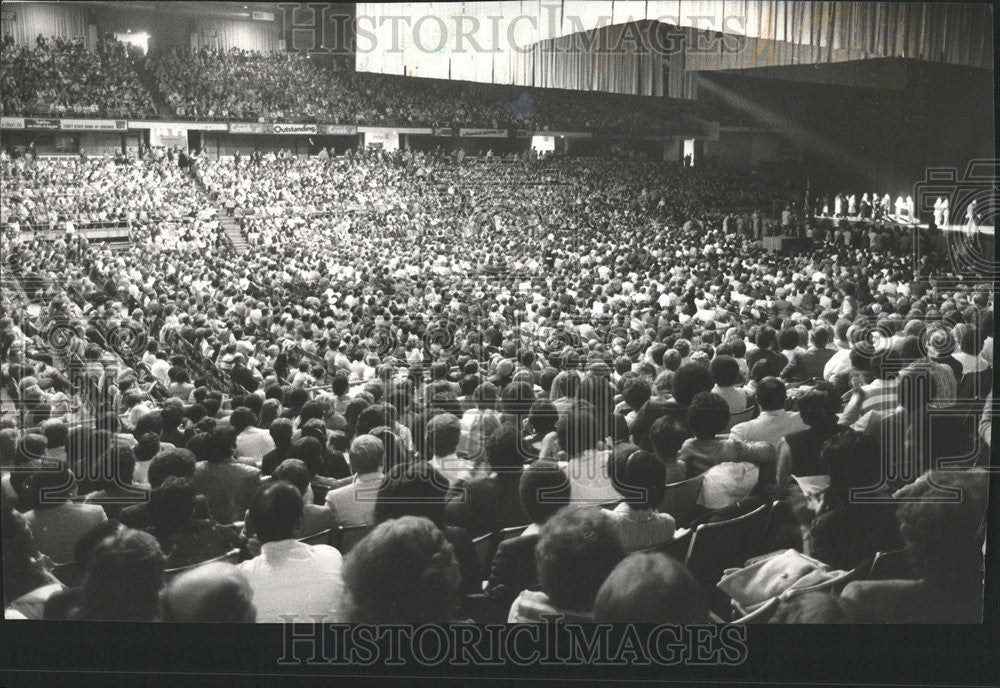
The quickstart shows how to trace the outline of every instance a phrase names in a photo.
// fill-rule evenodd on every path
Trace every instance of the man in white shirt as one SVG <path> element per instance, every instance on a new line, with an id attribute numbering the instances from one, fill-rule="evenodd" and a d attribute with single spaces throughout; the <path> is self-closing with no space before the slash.
<path id="1" fill-rule="evenodd" d="M 229 422 L 237 433 L 235 455 L 240 458 L 249 459 L 259 467 L 261 461 L 265 455 L 275 449 L 275 443 L 268 430 L 256 426 L 259 421 L 258 417 L 249 407 L 237 407 L 229 417 Z"/>
<path id="2" fill-rule="evenodd" d="M 428 462 L 448 480 L 451 485 L 471 477 L 474 467 L 472 462 L 457 455 L 457 450 L 461 435 L 461 423 L 457 417 L 452 414 L 443 413 L 433 417 L 427 425 L 426 434 L 427 441 L 433 453 L 433 458 Z"/>
<path id="3" fill-rule="evenodd" d="M 301 622 L 327 623 L 340 621 L 343 595 L 343 584 L 341 576 L 342 560 L 341 553 L 329 545 L 308 545 L 293 539 L 303 517 L 302 494 L 290 483 L 278 480 L 268 484 L 255 494 L 249 513 L 256 533 L 262 544 L 260 555 L 239 565 L 239 569 L 246 577 L 253 591 L 253 600 L 257 610 L 257 621 L 262 623 Z"/>
<path id="4" fill-rule="evenodd" d="M 786 397 L 786 388 L 784 383 L 776 377 L 766 377 L 757 386 L 756 395 L 761 411 L 758 418 L 735 425 L 731 430 L 731 436 L 744 442 L 766 442 L 777 448 L 780 441 L 785 435 L 808 428 L 797 413 L 788 413 L 784 408 Z"/>
<path id="5" fill-rule="evenodd" d="M 374 511 L 378 489 L 382 481 L 385 451 L 382 441 L 373 435 L 360 435 L 352 441 L 349 451 L 349 462 L 353 475 L 349 483 L 328 492 L 326 498 L 326 505 L 333 512 L 334 520 L 338 527 L 352 527 L 374 524 Z"/>

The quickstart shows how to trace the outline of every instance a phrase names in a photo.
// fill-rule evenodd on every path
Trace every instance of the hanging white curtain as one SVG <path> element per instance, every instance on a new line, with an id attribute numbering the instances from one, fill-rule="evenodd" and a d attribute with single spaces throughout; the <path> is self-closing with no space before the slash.
<path id="1" fill-rule="evenodd" d="M 37 36 L 41 35 L 47 40 L 53 37 L 72 39 L 78 36 L 86 37 L 87 29 L 86 13 L 82 8 L 58 3 L 24 3 L 3 3 L 2 10 L 3 15 L 2 30 L 4 36 L 10 35 L 17 45 L 34 45 Z"/>

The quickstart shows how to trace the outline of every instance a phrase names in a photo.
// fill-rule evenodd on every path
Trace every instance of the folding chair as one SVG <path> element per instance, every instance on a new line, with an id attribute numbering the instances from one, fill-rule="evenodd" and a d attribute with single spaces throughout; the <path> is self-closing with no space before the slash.
<path id="1" fill-rule="evenodd" d="M 62 583 L 68 587 L 76 587 L 80 585 L 83 579 L 83 573 L 75 562 L 67 562 L 69 563 L 56 564 L 50 567 L 50 573 Z"/>
<path id="2" fill-rule="evenodd" d="M 299 539 L 298 541 L 304 544 L 311 545 L 315 545 L 322 544 L 326 545 L 330 543 L 333 529 L 326 529 Z"/>
<path id="3" fill-rule="evenodd" d="M 730 414 L 730 418 L 726 430 L 728 432 L 737 424 L 754 419 L 758 414 L 759 410 L 758 406 L 754 404 L 739 412 Z"/>
<path id="4" fill-rule="evenodd" d="M 211 563 L 221 562 L 234 564 L 239 561 L 240 549 L 234 549 L 218 557 L 186 566 L 165 570 L 163 575 L 165 583 L 168 583 L 178 576 L 186 572 Z"/>
<path id="5" fill-rule="evenodd" d="M 773 503 L 765 503 L 751 512 L 727 521 L 700 525 L 694 530 L 684 563 L 708 593 L 712 609 L 721 615 L 729 615 L 729 598 L 715 587 L 722 576 L 725 569 L 741 567 L 747 559 L 763 553 L 764 532 Z"/>
<path id="6" fill-rule="evenodd" d="M 480 572 L 489 572 L 488 568 L 494 533 L 488 533 L 475 538 L 472 543 L 480 566 Z"/>
<path id="7" fill-rule="evenodd" d="M 345 555 L 373 529 L 375 525 L 362 525 L 358 526 L 341 527 L 331 534 L 330 543 L 339 549 L 342 555 Z"/>
<path id="8" fill-rule="evenodd" d="M 675 523 L 678 527 L 687 526 L 694 516 L 704 480 L 704 474 L 700 474 L 692 478 L 679 482 L 666 485 L 664 495 L 658 508 L 661 513 L 668 514 L 674 518 Z"/>
<path id="9" fill-rule="evenodd" d="M 867 577 L 868 580 L 885 580 L 900 579 L 911 580 L 916 579 L 904 550 L 896 550 L 894 551 L 876 553 Z"/>
<path id="10" fill-rule="evenodd" d="M 755 610 L 745 614 L 739 618 L 733 619 L 731 623 L 738 624 L 760 624 L 767 623 L 773 615 L 780 603 L 779 597 L 773 597 Z"/>

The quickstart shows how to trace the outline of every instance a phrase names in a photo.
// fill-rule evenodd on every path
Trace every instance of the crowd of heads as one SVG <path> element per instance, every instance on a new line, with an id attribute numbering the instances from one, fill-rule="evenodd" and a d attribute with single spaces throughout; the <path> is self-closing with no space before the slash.
<path id="1" fill-rule="evenodd" d="M 706 621 L 714 587 L 661 552 L 647 551 L 640 536 L 675 532 L 673 515 L 660 513 L 665 485 L 703 476 L 703 517 L 753 498 L 805 501 L 786 478 L 811 460 L 830 481 L 815 518 L 829 531 L 842 519 L 875 519 L 855 512 L 850 492 L 885 476 L 885 439 L 897 431 L 912 438 L 889 452 L 896 471 L 881 496 L 902 488 L 921 494 L 945 483 L 925 477 L 945 445 L 971 449 L 958 481 L 978 495 L 985 474 L 968 468 L 984 455 L 981 418 L 992 378 L 992 298 L 988 285 L 952 280 L 940 263 L 862 246 L 816 243 L 793 252 L 769 252 L 752 232 L 723 231 L 725 208 L 766 198 L 767 188 L 719 170 L 627 161 L 562 158 L 458 162 L 436 153 L 367 151 L 338 157 L 202 160 L 182 171 L 173 158 L 150 155 L 130 165 L 32 160 L 4 165 L 4 261 L 17 282 L 3 302 L 4 467 L 4 554 L 21 582 L 4 590 L 16 613 L 80 618 L 269 621 L 281 604 L 319 604 L 314 612 L 352 621 L 420 622 L 478 617 L 472 598 L 482 593 L 514 621 L 549 615 L 616 621 Z M 835 539 L 864 549 L 898 542 L 923 584 L 965 589 L 976 577 L 981 500 L 946 505 L 917 503 L 892 510 L 885 540 L 856 544 L 854 531 L 840 530 Z M 94 212 L 91 203 L 140 223 L 163 217 L 185 218 L 190 244 L 140 234 L 124 253 L 73 234 L 51 242 L 12 231 L 10 218 L 31 222 L 40 206 L 50 222 Z M 531 523 L 525 583 L 489 581 L 497 571 L 481 571 L 470 537 Z M 335 529 L 356 515 L 370 530 L 343 558 L 333 546 L 300 542 L 317 523 Z M 251 243 L 244 253 L 216 241 L 217 225 L 193 220 L 216 201 L 239 220 Z M 827 597 L 785 604 L 777 618 L 859 618 L 855 609 Z M 288 590 L 279 552 L 305 546 L 300 590 Z M 79 568 L 79 586 L 54 583 L 46 560 Z M 755 438 L 749 423 L 787 421 L 783 436 Z M 915 431 L 940 416 L 951 424 L 926 439 Z M 832 365 L 804 376 L 822 349 Z M 346 487 L 360 491 L 344 507 L 337 494 Z M 42 527 L 59 517 L 64 538 Z M 210 568 L 173 570 L 211 559 Z M 831 546 L 817 529 L 817 552 Z"/>
<path id="2" fill-rule="evenodd" d="M 57 38 L 46 39 L 39 36 L 34 46 L 18 45 L 7 39 L 3 40 L 0 64 L 0 113 L 7 115 L 27 115 L 61 117 L 142 117 L 158 114 L 151 96 L 136 74 L 126 45 L 110 38 L 101 39 L 93 50 L 87 48 L 82 38 L 71 39 Z"/>

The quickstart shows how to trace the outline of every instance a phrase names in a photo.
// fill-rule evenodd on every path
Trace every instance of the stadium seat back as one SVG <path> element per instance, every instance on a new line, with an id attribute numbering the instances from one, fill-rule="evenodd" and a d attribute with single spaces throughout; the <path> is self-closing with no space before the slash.
<path id="1" fill-rule="evenodd" d="M 679 527 L 685 527 L 690 523 L 695 514 L 698 501 L 703 486 L 704 474 L 679 482 L 666 485 L 664 496 L 658 508 L 661 513 L 668 514 L 674 518 L 675 524 Z"/>

